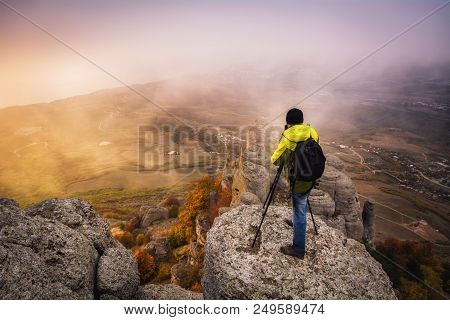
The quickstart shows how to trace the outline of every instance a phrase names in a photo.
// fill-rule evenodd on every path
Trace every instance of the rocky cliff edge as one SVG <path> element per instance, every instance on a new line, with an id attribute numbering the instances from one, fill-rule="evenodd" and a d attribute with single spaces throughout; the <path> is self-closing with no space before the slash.
<path id="1" fill-rule="evenodd" d="M 208 232 L 204 265 L 204 276 L 202 282 L 205 299 L 396 299 L 389 279 L 379 263 L 369 255 L 363 244 L 348 238 L 340 231 L 329 226 L 318 217 L 316 217 L 319 235 L 314 234 L 312 223 L 308 219 L 307 236 L 307 252 L 304 261 L 279 253 L 279 247 L 292 243 L 293 230 L 282 220 L 291 217 L 291 209 L 287 207 L 271 207 L 268 212 L 259 238 L 254 249 L 250 247 L 262 213 L 261 206 L 253 206 L 241 205 L 225 213 L 215 220 L 213 226 Z"/>

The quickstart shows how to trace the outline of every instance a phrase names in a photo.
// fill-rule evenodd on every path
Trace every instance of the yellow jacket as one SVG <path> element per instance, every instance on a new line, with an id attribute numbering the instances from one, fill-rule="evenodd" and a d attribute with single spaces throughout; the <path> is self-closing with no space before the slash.
<path id="1" fill-rule="evenodd" d="M 311 137 L 316 141 L 319 142 L 319 137 L 317 131 L 312 127 L 308 124 L 299 124 L 290 127 L 283 132 L 283 135 L 278 145 L 271 158 L 272 163 L 278 166 L 282 163 L 286 164 L 284 168 L 287 176 L 289 171 L 289 170 L 293 165 L 293 153 L 295 149 L 298 142 L 304 141 Z M 293 190 L 294 193 L 303 193 L 309 190 L 314 182 L 296 181 Z"/>

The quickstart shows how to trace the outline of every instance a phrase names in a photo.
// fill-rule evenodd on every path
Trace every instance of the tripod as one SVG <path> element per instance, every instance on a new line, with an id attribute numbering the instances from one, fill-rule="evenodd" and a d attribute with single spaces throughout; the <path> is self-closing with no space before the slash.
<path id="1" fill-rule="evenodd" d="M 263 206 L 264 211 L 262 217 L 262 218 L 258 227 L 252 244 L 252 248 L 253 248 L 256 242 L 258 236 L 266 215 L 269 207 L 273 199 L 274 194 L 280 177 L 283 169 L 284 164 L 281 164 L 278 168 L 276 175 L 270 187 L 270 189 Z M 316 235 L 318 235 L 317 227 L 316 226 L 311 207 L 309 203 L 309 199 L 308 198 L 307 203 L 307 204 L 309 208 Z"/>

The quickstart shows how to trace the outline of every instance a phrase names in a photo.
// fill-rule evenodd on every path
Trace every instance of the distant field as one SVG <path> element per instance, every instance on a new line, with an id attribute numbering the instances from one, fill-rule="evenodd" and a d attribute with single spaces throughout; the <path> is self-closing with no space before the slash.
<path id="1" fill-rule="evenodd" d="M 120 88 L 96 92 L 88 95 L 65 99 L 46 104 L 6 108 L 0 110 L 0 195 L 17 199 L 22 204 L 28 204 L 52 197 L 59 197 L 81 191 L 111 188 L 135 189 L 144 188 L 169 187 L 178 183 L 185 183 L 207 172 L 205 166 L 211 155 L 197 141 L 186 141 L 174 142 L 173 132 L 160 132 L 159 141 L 153 143 L 151 157 L 146 159 L 144 166 L 138 162 L 138 129 L 140 125 L 158 127 L 180 125 L 175 118 L 171 117 L 127 89 Z M 216 118 L 223 122 L 232 117 L 234 122 L 245 121 L 245 114 L 235 109 L 238 102 L 235 98 L 227 108 L 217 105 L 206 114 L 202 112 L 205 105 L 210 105 L 211 101 L 186 89 L 172 94 L 163 82 L 140 87 L 141 91 L 150 96 L 157 97 L 173 108 L 177 105 L 184 104 L 184 108 L 171 111 L 192 127 L 197 129 L 198 123 L 207 124 L 205 117 L 214 122 Z M 170 150 L 176 150 L 181 154 L 175 157 L 166 155 Z M 223 159 L 219 158 L 211 161 L 218 166 Z M 226 104 L 225 97 L 220 103 Z M 204 170 L 191 170 L 194 168 L 201 168 Z"/>
<path id="2" fill-rule="evenodd" d="M 380 240 L 391 237 L 411 240 L 424 241 L 434 239 L 432 235 L 428 238 L 422 234 L 416 234 L 407 225 L 415 221 L 423 219 L 434 228 L 436 232 L 450 239 L 450 203 L 446 200 L 431 199 L 424 194 L 401 187 L 401 183 L 396 179 L 397 175 L 404 178 L 405 168 L 381 151 L 377 154 L 365 152 L 365 147 L 360 148 L 361 145 L 381 148 L 403 154 L 416 160 L 419 166 L 428 159 L 423 158 L 422 154 L 433 154 L 428 145 L 413 145 L 407 141 L 411 137 L 411 133 L 396 130 L 395 136 L 388 130 L 376 129 L 375 135 L 369 130 L 360 134 L 356 132 L 349 134 L 343 134 L 336 138 L 336 144 L 326 143 L 325 148 L 327 152 L 336 154 L 345 163 L 348 174 L 352 177 L 362 202 L 369 198 L 376 202 L 376 237 Z M 340 148 L 339 144 L 344 145 L 348 148 Z M 437 233 L 435 239 L 441 239 Z M 447 239 L 446 244 L 450 245 Z"/>

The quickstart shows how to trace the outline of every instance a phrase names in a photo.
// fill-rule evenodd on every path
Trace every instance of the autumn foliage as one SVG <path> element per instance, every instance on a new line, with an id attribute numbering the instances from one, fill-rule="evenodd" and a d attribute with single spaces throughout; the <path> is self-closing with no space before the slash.
<path id="1" fill-rule="evenodd" d="M 154 273 L 156 268 L 155 262 L 153 256 L 148 253 L 144 250 L 144 249 L 140 248 L 133 252 L 133 254 L 138 264 L 138 269 L 140 274 L 141 282 L 142 283 L 144 283 L 150 280 Z"/>
<path id="2" fill-rule="evenodd" d="M 178 220 L 176 225 L 169 240 L 172 247 L 177 247 L 196 240 L 195 223 L 195 219 L 197 215 L 204 213 L 210 208 L 211 194 L 218 191 L 220 186 L 220 178 L 215 179 L 209 176 L 204 177 L 192 182 L 190 188 L 191 190 L 185 196 L 185 200 L 184 204 L 180 209 L 178 216 Z"/>
<path id="3" fill-rule="evenodd" d="M 390 278 L 393 282 L 394 288 L 398 290 L 402 299 L 441 299 L 444 297 L 442 293 L 447 292 L 449 284 L 448 271 L 439 258 L 433 251 L 430 244 L 411 241 L 405 241 L 394 239 L 388 239 L 376 244 L 376 248 L 382 255 L 376 252 L 371 252 L 382 264 L 384 269 L 388 274 Z"/>
<path id="4" fill-rule="evenodd" d="M 112 236 L 115 238 L 123 245 L 127 248 L 131 248 L 134 244 L 131 233 L 129 231 L 123 230 L 119 228 L 112 228 L 111 231 Z"/>
<path id="5" fill-rule="evenodd" d="M 210 215 L 211 219 L 213 219 L 219 216 L 219 208 L 224 207 L 229 207 L 232 199 L 231 188 L 226 188 L 224 189 L 220 189 L 217 196 L 217 200 L 213 207 L 211 209 Z"/>

